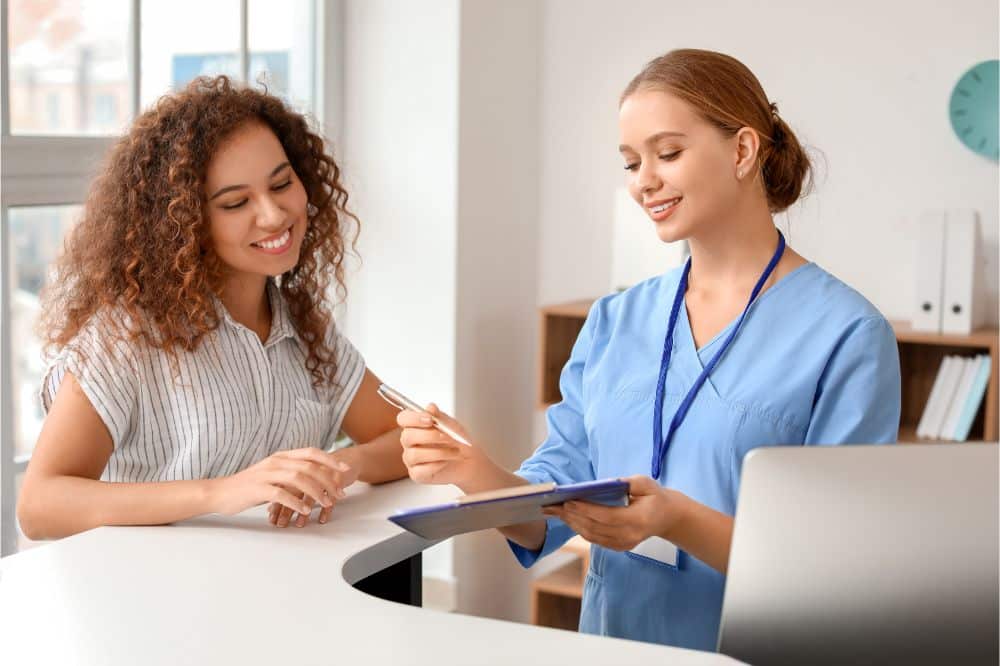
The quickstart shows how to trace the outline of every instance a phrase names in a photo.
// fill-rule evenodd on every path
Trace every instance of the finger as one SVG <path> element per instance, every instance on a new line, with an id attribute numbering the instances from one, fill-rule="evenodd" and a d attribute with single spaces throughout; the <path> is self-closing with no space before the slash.
<path id="1" fill-rule="evenodd" d="M 640 532 L 630 525 L 609 525 L 600 523 L 580 514 L 564 511 L 561 519 L 574 531 L 590 542 L 616 550 L 623 551 L 633 547 L 642 540 Z"/>
<path id="2" fill-rule="evenodd" d="M 404 447 L 415 446 L 455 446 L 456 442 L 446 434 L 436 429 L 406 428 L 401 431 L 400 438 L 401 443 Z"/>
<path id="3" fill-rule="evenodd" d="M 456 461 L 461 458 L 459 451 L 442 448 L 416 447 L 404 449 L 402 456 L 403 462 L 407 467 L 411 467 L 424 464 L 448 464 Z"/>
<path id="4" fill-rule="evenodd" d="M 408 467 L 408 472 L 411 479 L 419 483 L 431 484 L 435 482 L 437 475 L 447 467 L 447 463 L 428 463 Z"/>
<path id="5" fill-rule="evenodd" d="M 429 403 L 426 411 L 440 422 L 460 433 L 465 434 L 465 430 L 461 423 L 456 420 L 450 415 L 440 410 L 440 408 L 434 403 Z"/>
<path id="6" fill-rule="evenodd" d="M 341 463 L 333 454 L 322 450 L 316 447 L 307 447 L 303 448 L 281 451 L 273 455 L 281 458 L 311 462 L 335 471 L 338 470 Z"/>
<path id="7" fill-rule="evenodd" d="M 300 528 L 306 525 L 311 514 L 311 511 L 314 505 L 314 501 L 310 498 L 306 497 L 305 500 L 310 509 L 305 512 L 299 514 L 295 522 L 296 526 Z"/>
<path id="8" fill-rule="evenodd" d="M 325 524 L 329 519 L 329 517 L 332 511 L 332 506 L 322 508 L 319 514 L 318 521 L 321 524 Z"/>
<path id="9" fill-rule="evenodd" d="M 275 524 L 279 527 L 287 527 L 295 511 L 287 507 L 282 507 L 277 516 Z"/>
<path id="10" fill-rule="evenodd" d="M 290 460 L 284 463 L 287 467 L 310 477 L 322 486 L 322 492 L 315 499 L 324 506 L 330 503 L 333 499 L 344 496 L 342 489 L 351 483 L 350 475 L 352 468 L 341 460 L 335 460 L 336 468 L 332 469 L 306 460 Z"/>
<path id="11" fill-rule="evenodd" d="M 629 494 L 633 496 L 649 495 L 660 491 L 662 488 L 656 481 L 649 477 L 644 475 L 636 475 L 621 479 L 629 483 Z"/>
<path id="12" fill-rule="evenodd" d="M 301 492 L 324 505 L 331 503 L 329 498 L 335 497 L 342 484 L 338 480 L 340 472 L 333 472 L 306 461 L 294 461 L 290 460 L 284 463 L 283 469 L 279 470 L 275 479 L 279 484 L 290 487 L 296 492 Z"/>
<path id="13" fill-rule="evenodd" d="M 275 502 L 292 511 L 302 511 L 306 510 L 306 506 L 304 500 L 294 495 L 284 488 L 273 484 L 271 492 L 271 501 Z M 280 515 L 279 517 L 279 527 L 280 525 Z"/>
<path id="14" fill-rule="evenodd" d="M 405 428 L 432 428 L 434 423 L 432 418 L 426 413 L 407 409 L 399 412 L 396 419 L 398 426 Z"/>
<path id="15" fill-rule="evenodd" d="M 568 513 L 579 515 L 584 517 L 596 523 L 609 526 L 617 526 L 627 521 L 628 515 L 626 507 L 610 507 L 594 503 L 578 501 L 571 501 L 564 504 L 564 510 Z"/>
<path id="16" fill-rule="evenodd" d="M 573 507 L 574 502 L 569 502 L 564 505 L 562 519 L 568 524 L 572 526 L 577 526 L 590 532 L 611 533 L 618 527 L 615 525 L 610 525 L 597 520 L 586 511 L 581 511 Z"/>

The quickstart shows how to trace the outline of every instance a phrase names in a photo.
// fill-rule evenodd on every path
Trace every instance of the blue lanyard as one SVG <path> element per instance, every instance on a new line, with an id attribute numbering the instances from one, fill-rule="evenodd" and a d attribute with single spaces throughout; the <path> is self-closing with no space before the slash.
<path id="1" fill-rule="evenodd" d="M 785 248 L 785 239 L 778 230 L 778 246 L 772 258 L 753 289 L 748 302 L 736 324 L 720 348 L 705 367 L 683 400 L 670 423 L 666 437 L 662 437 L 663 404 L 666 376 L 670 363 L 673 345 L 673 338 L 678 314 L 686 292 L 691 264 L 690 256 L 686 263 L 675 296 L 670 315 L 659 372 L 654 407 L 654 444 L 651 465 L 651 476 L 655 479 L 659 479 L 664 459 L 675 432 L 684 419 L 696 395 L 737 334 L 751 306 L 778 263 Z"/>

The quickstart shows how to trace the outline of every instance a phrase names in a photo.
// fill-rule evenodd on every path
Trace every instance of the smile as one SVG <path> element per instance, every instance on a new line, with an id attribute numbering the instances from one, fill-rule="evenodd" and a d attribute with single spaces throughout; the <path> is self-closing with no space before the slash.
<path id="1" fill-rule="evenodd" d="M 673 214 L 682 197 L 677 197 L 669 200 L 654 203 L 646 206 L 649 215 L 652 220 L 657 223 L 664 221 Z"/>
<path id="2" fill-rule="evenodd" d="M 654 213 L 660 213 L 671 208 L 675 206 L 680 202 L 681 198 L 676 198 L 655 206 L 650 207 L 649 210 Z"/>
<path id="3" fill-rule="evenodd" d="M 254 247 L 268 253 L 277 254 L 286 250 L 291 244 L 291 230 L 287 229 L 282 233 L 275 237 L 250 244 Z"/>

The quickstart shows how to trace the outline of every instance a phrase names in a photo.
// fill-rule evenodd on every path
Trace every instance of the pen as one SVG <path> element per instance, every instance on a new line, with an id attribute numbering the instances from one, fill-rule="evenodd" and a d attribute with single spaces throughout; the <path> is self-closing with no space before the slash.
<path id="1" fill-rule="evenodd" d="M 380 384 L 377 393 L 386 401 L 401 410 L 406 409 L 419 412 L 428 416 L 432 419 L 434 427 L 458 442 L 467 446 L 473 446 L 468 440 L 453 429 L 429 413 L 419 405 L 402 394 L 385 384 Z"/>

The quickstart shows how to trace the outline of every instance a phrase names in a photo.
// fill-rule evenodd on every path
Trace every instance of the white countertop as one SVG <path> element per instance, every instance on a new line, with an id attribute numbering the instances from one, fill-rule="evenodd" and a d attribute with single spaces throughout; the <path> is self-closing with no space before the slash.
<path id="1" fill-rule="evenodd" d="M 356 484 L 336 507 L 328 524 L 278 529 L 267 523 L 263 506 L 234 517 L 208 516 L 165 527 L 100 528 L 0 560 L 0 660 L 7 664 L 257 664 L 297 666 L 312 664 L 425 664 L 434 666 L 484 664 L 738 664 L 735 660 L 719 655 L 428 610 L 385 601 L 355 590 L 351 584 L 432 544 L 403 531 L 385 519 L 394 509 L 446 501 L 458 495 L 453 487 L 418 486 L 406 480 L 378 487 Z"/>

